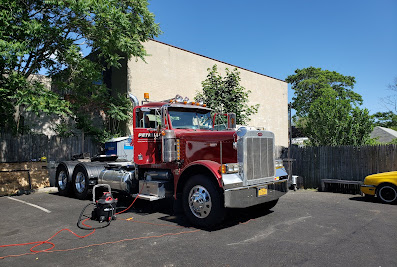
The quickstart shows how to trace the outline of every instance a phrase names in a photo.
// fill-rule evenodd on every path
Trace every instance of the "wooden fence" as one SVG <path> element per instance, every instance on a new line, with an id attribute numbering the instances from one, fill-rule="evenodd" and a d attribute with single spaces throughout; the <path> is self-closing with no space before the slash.
<path id="1" fill-rule="evenodd" d="M 33 161 L 45 156 L 48 161 L 55 161 L 70 160 L 71 156 L 77 154 L 84 152 L 88 152 L 92 156 L 99 153 L 100 146 L 89 137 L 84 138 L 84 148 L 82 152 L 82 137 L 70 137 L 66 138 L 54 137 L 49 138 L 41 135 L 25 135 L 16 137 L 9 134 L 0 133 L 0 162 L 22 162 Z"/>
<path id="2" fill-rule="evenodd" d="M 291 152 L 291 158 L 296 159 L 293 163 L 293 174 L 298 175 L 303 177 L 303 183 L 306 188 L 319 188 L 322 179 L 337 179 L 344 180 L 363 181 L 366 175 L 382 172 L 393 171 L 397 171 L 397 145 L 379 145 L 377 146 L 367 146 L 357 147 L 349 146 L 327 147 L 292 147 Z"/>

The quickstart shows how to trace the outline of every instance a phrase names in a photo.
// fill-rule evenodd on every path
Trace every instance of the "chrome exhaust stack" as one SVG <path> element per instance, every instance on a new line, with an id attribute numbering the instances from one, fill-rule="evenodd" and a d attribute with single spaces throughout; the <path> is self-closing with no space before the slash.
<path id="1" fill-rule="evenodd" d="M 139 101 L 137 97 L 134 95 L 130 93 L 127 95 L 129 99 L 130 99 L 133 104 L 133 107 L 135 107 L 139 105 Z"/>

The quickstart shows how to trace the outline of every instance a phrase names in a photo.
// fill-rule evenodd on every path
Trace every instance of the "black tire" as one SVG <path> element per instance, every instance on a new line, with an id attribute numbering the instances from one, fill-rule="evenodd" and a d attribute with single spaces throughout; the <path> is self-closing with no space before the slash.
<path id="1" fill-rule="evenodd" d="M 389 183 L 385 184 L 381 184 L 377 189 L 377 196 L 380 200 L 382 202 L 388 204 L 397 202 L 397 187 L 392 184 L 387 184 Z"/>
<path id="2" fill-rule="evenodd" d="M 57 168 L 56 172 L 55 183 L 58 189 L 59 194 L 62 196 L 69 196 L 71 193 L 71 181 L 69 181 L 69 175 L 68 171 L 64 165 L 59 165 Z"/>
<path id="3" fill-rule="evenodd" d="M 74 170 L 73 172 L 72 179 L 72 184 L 74 193 L 77 198 L 82 200 L 87 199 L 88 193 L 88 189 L 89 181 L 87 172 L 85 168 L 81 166 L 77 165 Z"/>
<path id="4" fill-rule="evenodd" d="M 223 198 L 216 185 L 212 182 L 210 177 L 203 175 L 193 175 L 186 183 L 183 189 L 182 198 L 182 203 L 185 215 L 192 224 L 199 227 L 210 228 L 219 224 L 223 221 L 225 214 L 225 210 Z"/>

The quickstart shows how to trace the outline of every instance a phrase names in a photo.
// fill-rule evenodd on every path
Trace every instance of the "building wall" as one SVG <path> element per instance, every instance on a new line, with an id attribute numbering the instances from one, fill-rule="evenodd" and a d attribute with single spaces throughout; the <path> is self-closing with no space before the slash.
<path id="1" fill-rule="evenodd" d="M 22 110 L 21 114 L 19 107 L 16 107 L 16 117 L 20 115 L 24 116 L 24 126 L 30 129 L 33 133 L 38 134 L 43 134 L 49 137 L 56 135 L 54 128 L 60 121 L 59 116 L 42 114 L 41 115 L 37 115 L 30 111 Z M 52 79 L 46 76 L 37 74 L 33 74 L 28 77 L 28 81 L 35 82 L 39 82 L 43 84 L 46 90 L 51 90 Z"/>
<path id="2" fill-rule="evenodd" d="M 207 69 L 212 67 L 215 63 L 218 67 L 218 72 L 224 77 L 226 68 L 233 70 L 235 66 L 209 58 L 169 45 L 156 41 L 150 41 L 145 44 L 146 52 L 151 56 L 145 57 L 146 63 L 141 60 L 132 59 L 128 62 L 127 69 L 128 76 L 127 83 L 127 88 L 128 92 L 134 94 L 141 101 L 145 92 L 149 93 L 151 101 L 163 100 L 173 98 L 177 94 L 189 97 L 192 101 L 197 92 L 201 91 L 201 82 L 206 79 L 208 73 Z M 240 72 L 241 81 L 241 85 L 252 92 L 249 96 L 249 105 L 260 104 L 258 113 L 252 116 L 249 125 L 256 127 L 262 127 L 275 133 L 277 146 L 288 146 L 288 98 L 287 93 L 288 87 L 286 82 L 241 68 L 237 68 Z M 113 73 L 113 79 L 122 80 L 117 78 L 118 74 Z M 132 131 L 132 124 L 127 127 Z"/>

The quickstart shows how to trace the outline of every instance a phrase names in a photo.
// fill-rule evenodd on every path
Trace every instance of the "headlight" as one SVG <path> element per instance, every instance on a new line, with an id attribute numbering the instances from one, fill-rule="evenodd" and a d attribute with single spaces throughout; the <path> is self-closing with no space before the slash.
<path id="1" fill-rule="evenodd" d="M 222 174 L 237 173 L 239 172 L 239 164 L 237 163 L 229 163 L 227 164 L 222 164 L 220 167 L 220 171 Z"/>

